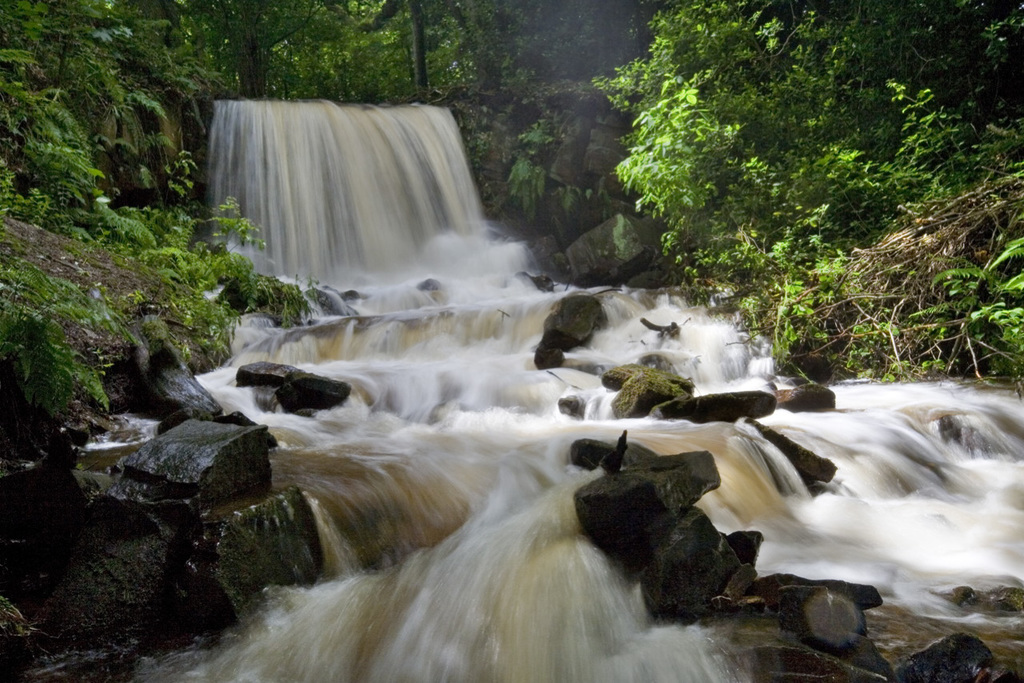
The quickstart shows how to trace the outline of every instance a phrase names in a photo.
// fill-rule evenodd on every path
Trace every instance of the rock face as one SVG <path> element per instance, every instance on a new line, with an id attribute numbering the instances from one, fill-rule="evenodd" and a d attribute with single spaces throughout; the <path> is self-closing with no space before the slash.
<path id="1" fill-rule="evenodd" d="M 147 316 L 140 324 L 136 335 L 140 341 L 134 352 L 134 362 L 147 394 L 147 405 L 152 409 L 165 415 L 179 410 L 216 415 L 221 412 L 221 407 L 209 393 L 195 378 L 185 365 L 178 352 L 171 343 L 166 323 L 154 316 Z"/>
<path id="2" fill-rule="evenodd" d="M 744 417 L 756 418 L 770 415 L 776 408 L 776 398 L 771 394 L 759 391 L 742 391 L 707 395 L 696 397 L 684 397 L 674 398 L 658 405 L 651 411 L 651 415 L 660 419 L 683 419 L 697 423 L 705 423 L 715 421 L 733 422 Z"/>
<path id="3" fill-rule="evenodd" d="M 269 488 L 271 472 L 268 451 L 267 428 L 261 425 L 247 427 L 194 420 L 189 420 L 153 439 L 123 461 L 124 477 L 110 489 L 110 496 L 147 502 L 169 499 L 191 499 L 199 508 L 206 509 L 250 491 Z"/>
<path id="4" fill-rule="evenodd" d="M 612 405 L 614 415 L 618 418 L 646 417 L 654 407 L 679 397 L 689 399 L 692 395 L 694 387 L 691 381 L 674 374 L 641 365 L 630 364 L 613 368 L 602 375 L 602 384 L 608 389 L 619 392 Z"/>
<path id="5" fill-rule="evenodd" d="M 639 219 L 618 214 L 600 225 L 585 233 L 570 245 L 565 252 L 571 271 L 572 282 L 580 286 L 611 285 L 623 284 L 649 266 L 657 253 L 658 241 L 650 237 Z"/>
<path id="6" fill-rule="evenodd" d="M 301 410 L 326 410 L 341 404 L 347 399 L 351 392 L 351 387 L 348 383 L 323 377 L 310 373 L 299 371 L 293 371 L 286 375 L 282 384 L 275 393 L 279 403 L 288 412 L 297 412 Z"/>

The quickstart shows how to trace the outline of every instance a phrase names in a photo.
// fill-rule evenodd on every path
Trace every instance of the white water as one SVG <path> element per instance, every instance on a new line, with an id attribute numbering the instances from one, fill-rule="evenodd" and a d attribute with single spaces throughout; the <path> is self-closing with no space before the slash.
<path id="1" fill-rule="evenodd" d="M 1021 616 L 982 616 L 960 611 L 936 594 L 965 583 L 980 588 L 1024 583 L 1024 405 L 1011 391 L 951 384 L 837 386 L 837 411 L 810 415 L 779 411 L 763 421 L 837 464 L 838 474 L 826 493 L 812 497 L 788 462 L 749 425 L 613 419 L 600 370 L 656 355 L 707 393 L 733 388 L 761 388 L 774 379 L 772 363 L 726 316 L 691 306 L 674 294 L 628 291 L 600 293 L 610 324 L 556 370 L 537 371 L 531 362 L 545 316 L 564 292 L 542 293 L 513 275 L 528 264 L 519 246 L 483 241 L 479 232 L 465 236 L 443 235 L 423 243 L 424 256 L 401 276 L 371 280 L 364 272 L 325 281 L 342 289 L 357 285 L 359 317 L 327 320 L 307 329 L 239 329 L 232 365 L 200 378 L 228 412 L 238 410 L 269 427 L 282 445 L 272 457 L 276 486 L 298 483 L 315 503 L 328 545 L 328 575 L 314 588 L 272 590 L 265 607 L 210 650 L 187 651 L 141 667 L 138 679 L 177 681 L 743 681 L 750 677 L 731 662 L 735 647 L 712 628 L 653 624 L 636 589 L 581 535 L 573 510 L 572 491 L 597 475 L 567 466 L 569 447 L 578 437 L 614 440 L 626 428 L 630 439 L 666 454 L 702 449 L 713 452 L 724 483 L 699 503 L 720 530 L 758 529 L 766 536 L 757 570 L 862 582 L 878 586 L 888 606 L 908 611 L 914 624 L 937 619 L 949 633 L 970 628 L 999 636 L 1003 653 L 1021 649 Z M 233 385 L 236 366 L 259 359 L 285 363 L 352 383 L 354 391 L 346 405 L 307 418 L 279 412 L 261 391 Z M 884 650 L 887 638 L 921 649 L 932 639 L 916 626 L 899 634 L 872 633 Z M 586 400 L 586 418 L 580 422 L 559 413 L 556 402 L 567 395 Z M 639 319 L 683 325 L 679 339 L 663 339 L 640 323 Z M 424 277 L 436 278 L 442 288 L 424 293 L 415 286 Z"/>

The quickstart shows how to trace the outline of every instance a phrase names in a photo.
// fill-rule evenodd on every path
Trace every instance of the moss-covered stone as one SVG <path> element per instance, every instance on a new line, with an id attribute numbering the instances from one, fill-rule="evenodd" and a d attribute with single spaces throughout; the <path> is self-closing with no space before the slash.
<path id="1" fill-rule="evenodd" d="M 602 384 L 607 388 L 620 391 L 612 403 L 613 412 L 617 418 L 646 417 L 654 407 L 678 397 L 690 398 L 694 389 L 692 381 L 671 373 L 640 365 L 630 364 L 613 368 L 602 375 Z"/>
<path id="2" fill-rule="evenodd" d="M 291 487 L 261 503 L 235 513 L 225 522 L 217 549 L 219 560 L 215 575 L 238 615 L 252 607 L 265 587 L 273 585 L 310 585 L 318 578 L 322 567 L 323 557 L 313 511 L 298 487 Z"/>

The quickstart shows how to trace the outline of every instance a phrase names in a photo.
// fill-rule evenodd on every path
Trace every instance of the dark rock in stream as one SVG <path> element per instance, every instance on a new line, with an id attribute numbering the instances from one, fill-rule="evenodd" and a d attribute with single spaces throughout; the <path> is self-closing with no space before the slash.
<path id="1" fill-rule="evenodd" d="M 655 549 L 653 561 L 647 565 L 641 574 L 641 589 L 648 608 L 654 616 L 685 621 L 694 620 L 710 612 L 712 599 L 723 593 L 730 579 L 742 564 L 726 540 L 725 535 L 719 532 L 703 512 L 697 508 L 691 508 L 682 516 L 665 541 Z"/>
<path id="2" fill-rule="evenodd" d="M 824 580 L 808 579 L 790 574 L 773 574 L 756 580 L 748 593 L 763 598 L 768 608 L 772 610 L 778 610 L 780 604 L 782 591 L 786 586 L 826 587 L 833 593 L 847 597 L 861 610 L 865 610 L 880 606 L 884 603 L 878 591 L 875 587 L 869 585 L 851 583 L 838 580 Z"/>
<path id="3" fill-rule="evenodd" d="M 805 485 L 811 487 L 818 483 L 828 483 L 833 479 L 837 471 L 837 467 L 832 461 L 822 457 L 803 447 L 779 432 L 755 420 L 750 422 L 766 440 L 777 448 L 789 461 L 797 471 Z"/>
<path id="4" fill-rule="evenodd" d="M 992 653 L 986 645 L 975 636 L 963 633 L 958 633 L 946 637 L 901 662 L 897 668 L 897 674 L 901 683 L 971 683 L 989 679 L 979 677 L 992 663 Z"/>
<path id="5" fill-rule="evenodd" d="M 269 488 L 271 473 L 268 452 L 268 432 L 265 426 L 240 427 L 228 424 L 190 420 L 152 439 L 123 461 L 124 475 L 110 490 L 110 495 L 120 498 L 148 502 L 170 499 L 190 499 L 203 510 L 251 491 Z"/>
<path id="6" fill-rule="evenodd" d="M 264 588 L 272 586 L 310 585 L 319 577 L 323 563 L 323 554 L 312 509 L 297 486 L 267 497 L 265 501 L 231 513 L 223 520 L 206 522 L 202 539 L 196 541 L 183 573 L 177 583 L 177 610 L 181 617 L 203 628 L 223 626 L 250 610 L 259 600 Z"/>
<path id="7" fill-rule="evenodd" d="M 136 330 L 136 338 L 140 340 L 134 351 L 133 360 L 146 394 L 145 404 L 151 409 L 163 414 L 168 414 L 179 410 L 216 415 L 222 412 L 220 405 L 195 378 L 185 365 L 178 351 L 172 344 L 166 323 L 155 316 L 146 316 Z"/>
<path id="8" fill-rule="evenodd" d="M 535 367 L 539 370 L 543 370 L 561 367 L 565 360 L 564 352 L 560 349 L 540 346 L 535 350 L 534 361 Z"/>
<path id="9" fill-rule="evenodd" d="M 297 368 L 289 365 L 267 362 L 257 362 L 240 366 L 236 372 L 236 385 L 240 387 L 260 386 L 279 387 L 284 384 L 286 376 L 292 372 L 298 372 Z"/>
<path id="10" fill-rule="evenodd" d="M 351 392 L 351 385 L 343 381 L 335 380 L 310 373 L 299 371 L 287 373 L 284 383 L 276 390 L 275 395 L 283 409 L 289 412 L 296 413 L 302 410 L 326 410 L 340 405 L 347 399 Z"/>
<path id="11" fill-rule="evenodd" d="M 573 283 L 585 287 L 599 285 L 624 285 L 632 277 L 639 274 L 652 264 L 660 246 L 659 240 L 642 220 L 621 214 L 617 214 L 600 225 L 590 230 L 569 245 L 565 252 L 571 270 Z"/>
<path id="12" fill-rule="evenodd" d="M 779 620 L 782 632 L 814 648 L 833 654 L 845 653 L 855 648 L 859 637 L 867 635 L 866 619 L 864 613 L 847 594 L 832 591 L 826 586 L 811 586 L 789 585 L 780 589 Z"/>
<path id="13" fill-rule="evenodd" d="M 596 296 L 586 293 L 574 293 L 560 299 L 544 322 L 544 331 L 539 348 L 569 350 L 588 342 L 595 332 L 607 324 L 607 318 L 600 301 Z"/>
<path id="14" fill-rule="evenodd" d="M 836 406 L 836 397 L 834 392 L 826 386 L 812 382 L 789 389 L 776 390 L 776 396 L 778 403 L 777 408 L 795 412 L 812 412 L 834 410 Z"/>
<path id="15" fill-rule="evenodd" d="M 597 468 L 605 457 L 616 449 L 616 444 L 593 439 L 580 439 L 573 442 L 570 448 L 570 462 L 575 466 L 590 470 Z M 637 443 L 628 443 L 624 457 L 624 464 L 634 459 L 640 459 L 644 457 L 659 457 L 657 453 Z"/>
<path id="16" fill-rule="evenodd" d="M 690 398 L 694 389 L 692 381 L 671 373 L 636 364 L 614 367 L 601 376 L 603 386 L 608 389 L 619 392 L 612 404 L 613 412 L 617 418 L 645 417 L 658 405 L 679 397 Z"/>
<path id="17" fill-rule="evenodd" d="M 585 416 L 586 403 L 580 396 L 567 396 L 559 399 L 557 404 L 560 413 L 576 419 L 583 419 Z"/>
<path id="18" fill-rule="evenodd" d="M 651 415 L 658 419 L 683 419 L 696 423 L 706 423 L 714 421 L 733 422 L 742 418 L 755 418 L 770 415 L 776 409 L 776 398 L 771 394 L 760 391 L 741 391 L 706 395 L 695 397 L 682 397 L 673 399 L 658 405 L 651 411 Z"/>
<path id="19" fill-rule="evenodd" d="M 359 315 L 358 311 L 348 304 L 343 294 L 330 286 L 320 285 L 308 290 L 307 295 L 311 294 L 323 314 L 327 316 L 341 316 L 346 317 Z"/>
<path id="20" fill-rule="evenodd" d="M 737 555 L 741 562 L 745 564 L 755 565 L 761 544 L 763 543 L 764 537 L 761 531 L 751 530 L 749 531 L 739 531 L 733 532 L 727 535 L 727 541 Z"/>

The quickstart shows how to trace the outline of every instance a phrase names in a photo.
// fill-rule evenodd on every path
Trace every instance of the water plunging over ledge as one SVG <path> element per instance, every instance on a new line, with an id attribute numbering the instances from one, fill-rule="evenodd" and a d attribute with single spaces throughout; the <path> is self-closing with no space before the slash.
<path id="1" fill-rule="evenodd" d="M 581 534 L 573 506 L 573 490 L 601 475 L 567 465 L 570 444 L 581 437 L 613 441 L 621 434 L 662 454 L 705 449 L 713 453 L 723 484 L 698 502 L 721 532 L 757 528 L 766 536 L 757 565 L 759 574 L 779 572 L 873 584 L 887 605 L 868 614 L 872 638 L 887 655 L 920 650 L 938 636 L 965 629 L 977 633 L 1011 665 L 1023 666 L 1022 614 L 984 615 L 962 610 L 938 595 L 963 583 L 982 588 L 1024 583 L 1024 404 L 1009 390 L 944 383 L 887 386 L 856 384 L 835 387 L 838 410 L 822 413 L 777 412 L 762 421 L 837 464 L 839 473 L 823 494 L 812 496 L 788 461 L 749 424 L 614 419 L 599 372 L 624 363 L 656 363 L 694 380 L 698 393 L 762 387 L 777 379 L 766 349 L 751 342 L 730 315 L 690 305 L 676 293 L 625 290 L 599 293 L 609 324 L 555 370 L 538 371 L 532 361 L 545 316 L 566 291 L 542 292 L 514 274 L 529 263 L 519 246 L 483 241 L 476 200 L 435 184 L 409 200 L 410 172 L 370 170 L 368 158 L 461 156 L 461 143 L 444 130 L 445 140 L 413 141 L 408 134 L 369 134 L 397 111 L 338 107 L 325 103 L 218 103 L 214 171 L 217 196 L 238 195 L 246 214 L 267 226 L 268 268 L 282 274 L 309 273 L 338 288 L 358 286 L 357 315 L 293 329 L 242 328 L 231 365 L 200 378 L 227 412 L 238 411 L 269 427 L 281 445 L 272 456 L 276 488 L 298 483 L 315 503 L 327 554 L 327 576 L 315 587 L 271 590 L 265 607 L 210 650 L 189 650 L 141 667 L 137 678 L 147 681 L 700 681 L 749 681 L 730 656 L 730 643 L 713 627 L 658 624 L 648 615 L 636 586 Z M 234 385 L 236 367 L 259 359 L 285 363 L 353 384 L 353 395 L 343 406 L 307 417 L 281 412 L 257 390 Z M 384 205 L 426 202 L 427 225 L 411 228 L 407 219 L 377 218 L 377 210 L 349 205 L 371 195 L 387 198 Z M 431 131 L 451 116 L 427 107 L 407 109 Z M 561 414 L 557 400 L 570 395 L 583 399 L 584 420 Z M 682 325 L 678 338 L 661 336 L 640 322 Z M 364 142 L 355 162 L 333 158 Z M 404 150 L 377 148 L 386 138 Z M 418 287 L 424 276 L 437 280 L 432 288 Z M 358 182 L 351 198 L 342 185 Z"/>

